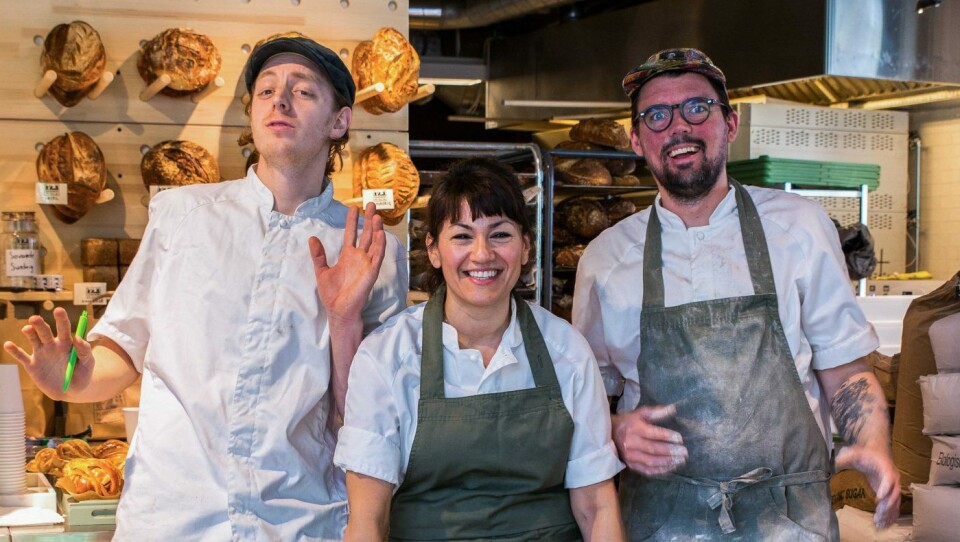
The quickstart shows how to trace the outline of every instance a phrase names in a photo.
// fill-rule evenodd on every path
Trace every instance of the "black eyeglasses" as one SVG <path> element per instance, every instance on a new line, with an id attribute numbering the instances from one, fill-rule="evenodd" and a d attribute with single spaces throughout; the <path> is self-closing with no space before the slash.
<path id="1" fill-rule="evenodd" d="M 691 125 L 698 125 L 703 123 L 709 118 L 712 104 L 724 107 L 729 106 L 717 100 L 700 97 L 693 97 L 679 104 L 669 105 L 663 104 L 653 105 L 637 115 L 651 131 L 661 132 L 667 129 L 672 123 L 674 110 L 678 109 L 682 118 Z"/>

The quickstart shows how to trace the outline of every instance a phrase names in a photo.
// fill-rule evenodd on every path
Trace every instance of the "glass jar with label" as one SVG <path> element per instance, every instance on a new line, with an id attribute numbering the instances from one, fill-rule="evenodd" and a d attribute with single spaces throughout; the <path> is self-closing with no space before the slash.
<path id="1" fill-rule="evenodd" d="M 0 234 L 0 267 L 3 271 L 0 275 L 0 290 L 11 291 L 19 291 L 36 289 L 36 276 L 43 273 L 43 248 L 41 244 L 34 212 L 2 212 L 2 234 Z"/>

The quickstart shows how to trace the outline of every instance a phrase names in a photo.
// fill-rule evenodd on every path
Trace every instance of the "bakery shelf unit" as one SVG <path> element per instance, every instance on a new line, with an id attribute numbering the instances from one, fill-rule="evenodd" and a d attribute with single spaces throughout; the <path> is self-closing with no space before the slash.
<path id="1" fill-rule="evenodd" d="M 544 301 L 549 294 L 550 282 L 543 277 L 549 272 L 549 253 L 544 241 L 549 232 L 545 227 L 545 216 L 549 207 L 544 202 L 550 200 L 545 191 L 545 173 L 544 160 L 539 147 L 535 144 L 489 143 L 411 140 L 409 144 L 409 153 L 417 166 L 421 177 L 421 194 L 427 194 L 433 181 L 443 174 L 442 170 L 449 161 L 480 156 L 491 158 L 515 168 L 521 183 L 521 188 L 534 215 L 534 262 L 530 287 L 521 290 L 521 294 L 544 307 L 550 308 Z M 408 232 L 406 244 L 409 249 L 413 240 Z M 425 295 L 411 297 L 418 301 L 425 300 Z M 420 164 L 430 164 L 426 169 Z"/>
<path id="2" fill-rule="evenodd" d="M 596 197 L 622 195 L 634 195 L 642 193 L 654 193 L 657 189 L 653 183 L 630 186 L 599 186 L 566 184 L 558 181 L 554 162 L 557 158 L 590 158 L 602 160 L 635 160 L 638 166 L 643 165 L 643 158 L 631 152 L 600 150 L 553 149 L 543 153 L 544 177 L 544 199 L 551 204 L 545 208 L 543 230 L 544 253 L 547 263 L 544 267 L 543 280 L 545 285 L 542 304 L 549 309 L 553 306 L 552 284 L 554 275 L 553 257 L 554 245 L 554 203 L 558 197 L 574 198 L 579 197 Z M 575 269 L 568 270 L 571 274 Z"/>

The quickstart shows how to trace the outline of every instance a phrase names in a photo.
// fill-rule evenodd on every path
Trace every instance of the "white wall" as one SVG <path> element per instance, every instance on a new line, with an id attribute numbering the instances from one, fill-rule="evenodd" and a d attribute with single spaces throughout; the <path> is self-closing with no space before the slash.
<path id="1" fill-rule="evenodd" d="M 921 137 L 920 236 L 920 269 L 930 271 L 935 278 L 944 280 L 953 276 L 960 268 L 960 102 L 955 102 L 935 109 L 910 112 L 910 129 Z M 910 177 L 911 187 L 915 182 L 915 168 L 911 152 Z M 909 207 L 913 208 L 915 195 L 911 192 Z"/>

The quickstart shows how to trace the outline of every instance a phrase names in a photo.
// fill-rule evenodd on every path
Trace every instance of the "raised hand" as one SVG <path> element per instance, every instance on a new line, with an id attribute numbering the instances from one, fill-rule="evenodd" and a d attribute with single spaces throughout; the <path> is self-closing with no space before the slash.
<path id="1" fill-rule="evenodd" d="M 647 476 L 663 475 L 674 471 L 684 464 L 688 456 L 688 452 L 679 433 L 659 426 L 654 423 L 666 420 L 676 414 L 675 405 L 665 406 L 643 406 L 633 411 L 613 416 L 613 438 L 621 458 L 631 469 Z"/>
<path id="2" fill-rule="evenodd" d="M 350 321 L 359 318 L 379 273 L 386 249 L 386 238 L 381 217 L 375 214 L 375 206 L 370 202 L 365 208 L 363 228 L 357 243 L 357 233 L 359 210 L 355 208 L 349 208 L 343 239 L 343 244 L 337 263 L 329 267 L 325 250 L 319 239 L 315 237 L 308 239 L 320 299 L 326 310 L 329 319 L 336 321 Z"/>
<path id="3" fill-rule="evenodd" d="M 70 390 L 83 390 L 90 382 L 94 366 L 91 346 L 88 342 L 73 335 L 69 318 L 65 309 L 57 307 L 53 312 L 57 332 L 56 337 L 48 324 L 39 316 L 31 316 L 22 331 L 32 347 L 32 355 L 10 341 L 4 342 L 4 350 L 19 362 L 40 390 L 48 396 L 56 400 L 64 399 L 69 395 L 62 392 L 65 372 L 72 348 L 76 345 L 78 358 Z"/>

